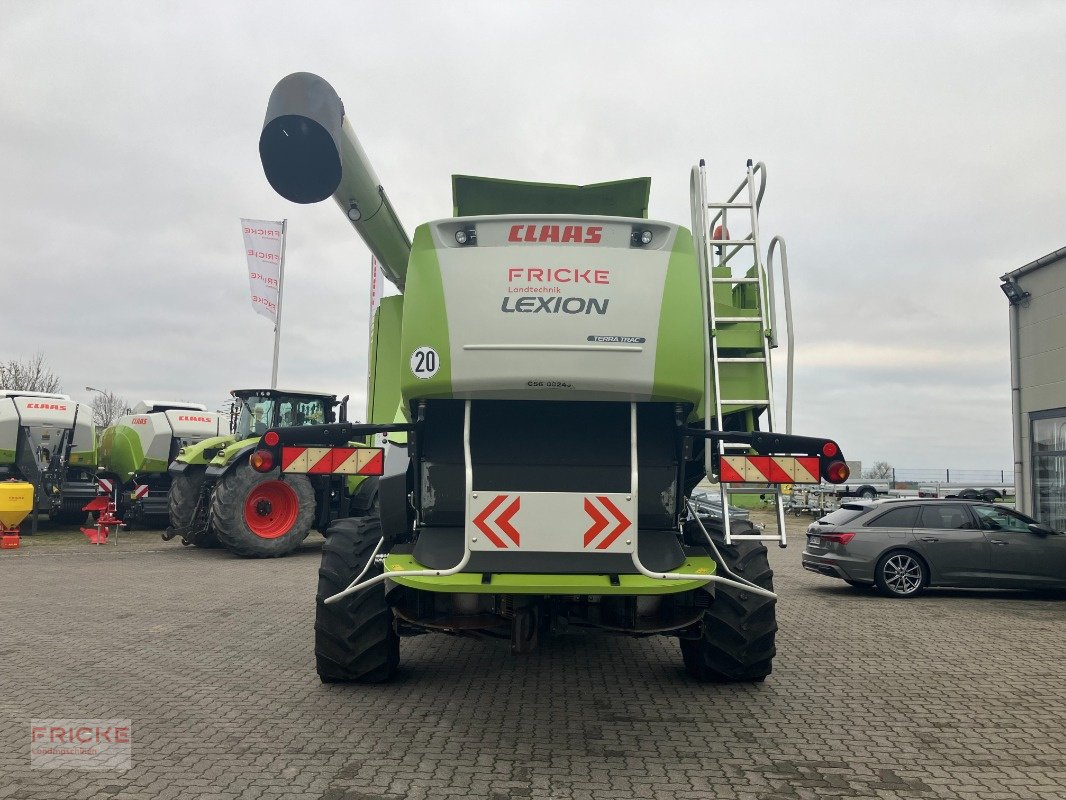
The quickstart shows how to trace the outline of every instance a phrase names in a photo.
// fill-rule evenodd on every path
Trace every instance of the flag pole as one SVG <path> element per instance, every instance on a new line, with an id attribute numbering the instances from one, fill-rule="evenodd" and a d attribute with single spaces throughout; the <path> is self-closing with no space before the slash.
<path id="1" fill-rule="evenodd" d="M 276 318 L 271 385 L 271 389 L 277 389 L 278 366 L 280 345 L 284 273 L 285 253 L 287 234 L 287 219 L 283 219 L 282 224 L 282 236 L 279 271 L 277 314 Z"/>

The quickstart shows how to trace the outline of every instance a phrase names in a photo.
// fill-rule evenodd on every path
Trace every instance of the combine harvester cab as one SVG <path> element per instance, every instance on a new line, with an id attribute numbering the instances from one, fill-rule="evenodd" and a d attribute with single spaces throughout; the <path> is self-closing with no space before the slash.
<path id="1" fill-rule="evenodd" d="M 35 486 L 36 510 L 48 512 L 52 520 L 64 523 L 78 523 L 86 518 L 83 507 L 98 494 L 96 480 L 97 456 L 96 433 L 90 406 L 73 402 L 68 395 L 0 389 L 0 481 L 15 477 Z"/>
<path id="2" fill-rule="evenodd" d="M 362 478 L 347 480 L 338 475 L 261 474 L 249 467 L 249 458 L 263 433 L 270 427 L 320 425 L 346 419 L 346 397 L 339 401 L 335 395 L 295 390 L 261 389 L 232 390 L 234 401 L 228 435 L 214 436 L 181 448 L 168 470 L 173 480 L 169 495 L 170 527 L 163 538 L 180 535 L 184 543 L 204 547 L 224 546 L 238 555 L 249 557 L 281 557 L 297 548 L 313 527 L 324 531 L 332 519 L 372 502 L 373 483 L 362 487 Z"/>
<path id="3" fill-rule="evenodd" d="M 278 193 L 299 203 L 334 197 L 400 290 L 401 323 L 390 329 L 379 315 L 371 345 L 371 399 L 382 408 L 399 374 L 396 422 L 275 429 L 266 433 L 251 461 L 257 468 L 291 474 L 343 468 L 379 471 L 380 513 L 336 522 L 328 533 L 320 574 L 316 623 L 316 662 L 323 681 L 380 681 L 393 677 L 399 660 L 399 637 L 434 631 L 511 637 L 513 651 L 527 651 L 545 634 L 585 627 L 637 635 L 661 634 L 678 638 L 687 669 L 702 680 L 763 680 L 774 657 L 775 602 L 764 539 L 784 543 L 782 514 L 776 536 L 726 517 L 720 530 L 688 517 L 688 495 L 705 476 L 723 477 L 723 507 L 728 507 L 728 489 L 773 493 L 779 483 L 846 479 L 844 458 L 832 440 L 773 433 L 770 424 L 769 313 L 761 255 L 739 272 L 713 248 L 701 166 L 693 171 L 693 212 L 698 234 L 674 224 L 647 219 L 649 178 L 586 186 L 543 184 L 454 176 L 454 216 L 420 225 L 410 245 L 329 84 L 303 72 L 279 82 L 270 101 L 259 148 L 267 176 Z M 723 222 L 717 246 L 758 252 L 754 168 L 749 164 L 747 179 L 725 208 L 746 208 L 753 227 L 750 240 L 730 239 Z M 348 441 L 382 433 L 388 441 L 380 454 L 353 451 Z"/>
<path id="4" fill-rule="evenodd" d="M 205 405 L 178 401 L 144 400 L 104 431 L 100 441 L 100 478 L 109 481 L 117 494 L 119 515 L 128 527 L 133 523 L 164 527 L 169 519 L 168 498 L 171 482 L 168 467 L 183 449 L 221 433 L 221 414 L 207 410 Z"/>

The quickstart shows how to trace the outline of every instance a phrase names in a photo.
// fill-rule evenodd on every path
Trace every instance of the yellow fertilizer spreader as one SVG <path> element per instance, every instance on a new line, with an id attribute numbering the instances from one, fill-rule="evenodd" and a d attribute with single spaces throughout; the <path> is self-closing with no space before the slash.
<path id="1" fill-rule="evenodd" d="M 19 525 L 33 509 L 34 488 L 31 483 L 22 481 L 11 480 L 0 483 L 0 548 L 7 549 L 20 547 Z"/>

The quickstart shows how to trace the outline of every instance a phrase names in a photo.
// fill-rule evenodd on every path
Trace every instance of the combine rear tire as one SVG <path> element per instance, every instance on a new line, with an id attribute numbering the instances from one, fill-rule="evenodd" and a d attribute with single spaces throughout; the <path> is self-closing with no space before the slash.
<path id="1" fill-rule="evenodd" d="M 390 680 L 396 673 L 399 662 L 399 637 L 394 628 L 392 611 L 386 603 L 384 584 L 380 583 L 349 596 L 334 604 L 325 605 L 326 598 L 343 590 L 364 570 L 381 536 L 380 520 L 375 516 L 337 520 L 328 530 L 323 550 L 316 601 L 315 650 L 317 671 L 323 683 L 347 682 L 376 683 Z M 373 564 L 363 579 L 381 574 L 382 566 Z"/>
<path id="2" fill-rule="evenodd" d="M 236 465 L 219 480 L 214 489 L 211 507 L 211 523 L 221 544 L 240 556 L 257 558 L 278 557 L 294 551 L 307 536 L 314 521 L 316 502 L 315 492 L 306 476 L 296 475 L 282 479 L 278 470 L 267 473 L 257 472 L 245 461 Z"/>
<path id="3" fill-rule="evenodd" d="M 703 615 L 703 630 L 700 639 L 682 639 L 680 643 L 686 669 L 696 680 L 717 682 L 762 681 L 772 670 L 772 660 L 776 653 L 775 636 L 777 630 L 776 601 L 722 584 L 715 584 L 715 600 Z M 768 562 L 767 548 L 758 541 L 742 541 L 726 546 L 720 527 L 707 527 L 729 571 L 763 588 L 773 590 L 773 574 Z M 745 533 L 752 529 L 750 523 L 736 521 L 731 524 L 733 533 Z M 719 561 L 719 574 L 729 578 Z"/>
<path id="4" fill-rule="evenodd" d="M 183 473 L 173 478 L 168 494 L 169 525 L 180 534 L 189 531 L 194 525 L 194 518 L 205 478 L 204 468 L 199 469 L 188 469 Z M 200 511 L 200 515 L 205 518 L 199 522 L 206 528 L 199 536 L 188 538 L 194 546 L 205 548 L 216 548 L 221 545 L 210 523 L 210 503 L 206 501 Z"/>

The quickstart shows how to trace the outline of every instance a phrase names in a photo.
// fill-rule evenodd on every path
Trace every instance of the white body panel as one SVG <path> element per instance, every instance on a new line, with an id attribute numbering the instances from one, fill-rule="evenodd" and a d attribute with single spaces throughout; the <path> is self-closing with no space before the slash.
<path id="1" fill-rule="evenodd" d="M 453 234 L 462 225 L 455 220 L 435 222 L 430 227 L 437 247 L 446 305 L 450 309 L 478 308 L 493 312 L 448 316 L 453 396 L 531 399 L 542 393 L 572 399 L 650 400 L 653 390 L 657 341 L 665 279 L 677 228 L 663 223 L 633 220 L 525 215 L 521 217 L 466 218 L 460 222 L 477 226 L 477 246 L 460 247 Z M 580 241 L 528 245 L 522 240 L 530 226 L 560 237 L 582 237 Z M 631 233 L 636 224 L 655 233 L 647 247 L 631 247 Z"/>
<path id="2" fill-rule="evenodd" d="M 637 549 L 636 497 L 628 493 L 585 494 L 581 493 L 475 491 L 470 495 L 467 505 L 466 533 L 471 551 L 521 550 L 526 552 L 631 553 Z"/>
<path id="3" fill-rule="evenodd" d="M 203 439 L 219 435 L 221 428 L 221 417 L 220 413 L 197 410 L 171 410 L 163 412 L 127 415 L 119 419 L 115 425 L 125 426 L 137 433 L 145 460 L 169 461 L 173 439 L 179 439 L 182 446 L 197 442 Z"/>
<path id="4" fill-rule="evenodd" d="M 195 411 L 206 411 L 207 407 L 203 404 L 191 403 L 180 401 L 156 400 L 144 400 L 135 405 L 130 413 L 135 414 L 146 414 L 162 409 L 173 409 Z"/>
<path id="5" fill-rule="evenodd" d="M 74 402 L 64 395 L 4 391 L 0 396 L 0 449 L 15 450 L 20 426 L 26 428 L 34 451 L 40 460 L 52 454 L 64 431 L 74 430 L 73 452 L 92 451 L 94 446 L 94 435 L 91 410 L 88 406 Z"/>

